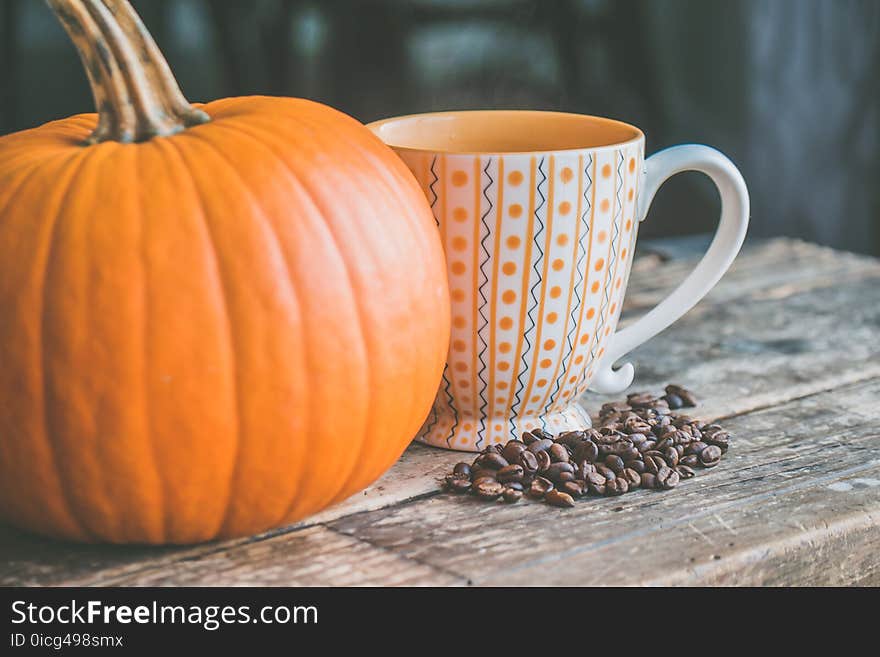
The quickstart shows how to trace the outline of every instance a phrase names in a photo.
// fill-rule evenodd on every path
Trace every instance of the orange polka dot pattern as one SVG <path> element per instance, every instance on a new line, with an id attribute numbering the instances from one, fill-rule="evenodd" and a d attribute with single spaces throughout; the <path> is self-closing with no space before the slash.
<path id="1" fill-rule="evenodd" d="M 399 153 L 420 182 L 432 208 L 446 253 L 454 318 L 447 366 L 432 410 L 416 439 L 437 446 L 473 451 L 520 436 L 521 432 L 540 427 L 555 432 L 589 427 L 589 417 L 576 400 L 585 391 L 617 324 L 638 227 L 637 207 L 643 156 L 641 142 L 623 148 L 506 155 L 469 155 L 403 151 Z"/>

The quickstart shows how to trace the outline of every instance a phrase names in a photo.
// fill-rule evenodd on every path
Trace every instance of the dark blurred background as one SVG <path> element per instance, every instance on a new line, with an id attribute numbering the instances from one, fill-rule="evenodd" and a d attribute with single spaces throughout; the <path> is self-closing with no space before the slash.
<path id="1" fill-rule="evenodd" d="M 635 123 L 646 131 L 648 154 L 670 144 L 693 141 L 711 144 L 728 154 L 742 169 L 752 194 L 752 236 L 790 235 L 844 249 L 880 254 L 880 0 L 134 0 L 135 5 L 168 58 L 190 101 L 257 93 L 302 96 L 325 102 L 365 121 L 396 114 L 456 108 L 548 108 L 604 115 Z M 91 96 L 77 56 L 42 0 L 0 0 L 0 135 L 91 108 Z M 718 214 L 715 190 L 697 174 L 675 178 L 661 190 L 643 233 L 654 237 L 704 233 L 713 229 Z"/>

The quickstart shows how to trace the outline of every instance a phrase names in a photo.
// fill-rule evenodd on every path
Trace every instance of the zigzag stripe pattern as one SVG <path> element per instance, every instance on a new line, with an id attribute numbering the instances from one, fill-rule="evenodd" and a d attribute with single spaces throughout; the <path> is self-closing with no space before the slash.
<path id="1" fill-rule="evenodd" d="M 484 288 L 488 283 L 489 279 L 484 266 L 489 262 L 491 256 L 486 244 L 490 236 L 490 230 L 486 219 L 495 207 L 487 191 L 493 186 L 494 182 L 489 170 L 493 158 L 488 158 L 482 172 L 487 180 L 482 190 L 482 194 L 487 204 L 486 208 L 480 218 L 483 235 L 480 241 L 480 246 L 482 253 L 479 265 L 479 281 L 478 292 L 480 299 L 478 310 L 480 321 L 477 331 L 478 339 L 480 343 L 480 350 L 477 355 L 480 364 L 478 372 L 478 376 L 480 383 L 480 406 L 479 410 L 480 418 L 480 428 L 477 432 L 477 448 L 481 446 L 486 424 L 486 410 L 488 406 L 487 392 L 488 388 L 488 378 L 486 377 L 487 363 L 484 356 L 488 349 L 487 334 L 487 328 L 489 320 L 485 312 L 489 302 L 484 292 Z"/>
<path id="2" fill-rule="evenodd" d="M 521 405 L 521 396 L 524 386 L 523 377 L 529 368 L 528 357 L 531 351 L 532 345 L 528 335 L 535 329 L 536 323 L 533 313 L 538 306 L 539 300 L 535 292 L 543 283 L 540 265 L 544 258 L 544 251 L 540 242 L 539 237 L 544 231 L 545 226 L 540 216 L 540 211 L 546 203 L 546 198 L 541 187 L 547 182 L 547 177 L 543 170 L 545 158 L 541 157 L 538 168 L 541 178 L 537 184 L 536 191 L 540 198 L 533 212 L 534 218 L 538 225 L 538 229 L 534 234 L 533 240 L 538 254 L 534 259 L 532 267 L 536 275 L 537 279 L 530 289 L 529 295 L 531 300 L 527 313 L 529 326 L 524 328 L 524 339 L 526 346 L 521 355 L 521 359 L 523 366 L 517 376 L 517 385 L 511 410 L 511 435 L 516 438 L 516 428 L 513 420 L 518 416 L 518 409 Z"/>
<path id="3" fill-rule="evenodd" d="M 578 327 L 578 321 L 581 310 L 582 301 L 580 291 L 584 276 L 583 264 L 586 257 L 586 245 L 590 238 L 590 223 L 589 218 L 592 211 L 590 197 L 591 188 L 593 183 L 590 171 L 593 161 L 593 157 L 590 153 L 583 173 L 586 179 L 583 192 L 584 210 L 580 218 L 582 225 L 582 230 L 579 242 L 579 253 L 576 265 L 577 280 L 574 287 L 576 302 L 571 309 L 570 320 L 571 325 L 566 337 L 566 350 L 561 362 L 566 363 L 575 347 L 572 338 Z M 561 383 L 567 373 L 563 368 L 557 378 L 554 389 L 548 401 L 548 408 L 554 404 L 561 388 Z"/>
<path id="4" fill-rule="evenodd" d="M 432 159 L 430 166 L 430 172 L 433 178 L 429 185 L 429 190 L 432 196 L 430 204 L 437 226 L 439 227 L 440 223 L 434 210 L 439 197 L 434 187 L 440 178 L 436 175 L 435 167 L 437 160 L 436 154 Z M 438 422 L 440 415 L 437 408 L 440 401 L 440 391 L 438 394 L 432 407 L 430 416 L 420 433 L 422 437 L 428 437 Z M 449 387 L 449 382 L 446 376 L 446 367 L 444 367 L 443 379 L 446 384 L 447 392 Z"/>
<path id="5" fill-rule="evenodd" d="M 432 160 L 430 167 L 430 172 L 433 178 L 429 185 L 429 190 L 432 195 L 432 198 L 430 202 L 430 206 L 433 210 L 438 200 L 438 195 L 435 189 L 435 186 L 439 179 L 435 171 L 435 167 L 437 160 L 437 156 L 435 155 Z M 436 213 L 434 213 L 435 222 L 439 228 L 440 222 L 437 217 Z"/>
<path id="6" fill-rule="evenodd" d="M 451 441 L 458 423 L 458 414 L 453 402 L 453 397 L 451 393 L 451 381 L 448 375 L 449 366 L 446 362 L 442 375 L 443 389 L 447 399 L 447 403 L 453 414 L 453 423 L 446 438 L 447 445 L 451 448 Z M 436 154 L 432 160 L 430 169 L 433 179 L 429 185 L 429 189 L 432 195 L 431 204 L 431 208 L 438 226 L 440 225 L 439 219 L 434 211 L 439 197 L 435 189 L 435 186 L 439 180 L 435 167 L 437 160 Z M 440 394 L 435 403 L 439 403 Z"/>
<path id="7" fill-rule="evenodd" d="M 617 257 L 618 236 L 620 231 L 618 220 L 622 213 L 622 198 L 621 194 L 623 185 L 622 168 L 624 160 L 623 151 L 617 151 L 618 162 L 616 172 L 616 203 L 615 214 L 612 220 L 613 232 L 611 240 L 611 254 L 607 263 L 606 278 L 600 312 L 599 323 L 590 353 L 591 362 L 595 361 L 596 349 L 600 341 L 601 334 L 606 322 L 606 311 L 610 301 L 609 291 L 613 281 L 612 273 Z"/>
<path id="8" fill-rule="evenodd" d="M 453 422 L 449 430 L 449 433 L 446 438 L 447 445 L 452 449 L 452 444 L 451 442 L 458 424 L 458 414 L 457 410 L 453 404 L 453 397 L 450 390 L 451 386 L 451 382 L 447 374 L 448 370 L 448 362 L 444 367 L 443 375 L 442 378 L 445 384 L 444 389 L 445 395 L 446 393 L 449 408 L 453 411 Z"/>
<path id="9" fill-rule="evenodd" d="M 439 413 L 437 409 L 437 405 L 439 400 L 435 397 L 435 401 L 432 406 L 430 415 L 421 432 L 420 433 L 420 437 L 429 437 L 439 418 Z"/>

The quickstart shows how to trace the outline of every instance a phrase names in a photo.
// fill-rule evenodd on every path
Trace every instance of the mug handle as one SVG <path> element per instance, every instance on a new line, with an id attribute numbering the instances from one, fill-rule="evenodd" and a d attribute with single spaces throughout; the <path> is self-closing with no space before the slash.
<path id="1" fill-rule="evenodd" d="M 732 162 L 716 149 L 701 145 L 679 145 L 658 152 L 645 161 L 645 181 L 639 204 L 639 221 L 643 221 L 658 189 L 670 177 L 683 171 L 698 171 L 707 175 L 717 187 L 721 200 L 721 216 L 717 230 L 708 250 L 690 275 L 667 297 L 638 321 L 616 332 L 610 341 L 590 388 L 602 394 L 617 394 L 631 385 L 634 375 L 634 366 L 627 362 L 617 369 L 612 367 L 616 361 L 676 321 L 706 295 L 731 265 L 745 238 L 749 215 L 749 200 L 747 188 L 741 174 Z"/>

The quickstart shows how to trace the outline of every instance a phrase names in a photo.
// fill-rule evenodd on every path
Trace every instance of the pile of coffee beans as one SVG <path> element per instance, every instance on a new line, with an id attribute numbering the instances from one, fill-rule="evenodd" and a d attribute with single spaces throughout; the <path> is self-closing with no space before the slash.
<path id="1" fill-rule="evenodd" d="M 647 393 L 631 393 L 625 401 L 605 403 L 599 413 L 596 427 L 582 431 L 568 431 L 555 436 L 541 429 L 523 433 L 522 440 L 512 440 L 503 445 L 492 445 L 483 450 L 472 463 L 459 462 L 443 482 L 444 489 L 456 493 L 468 493 L 485 500 L 514 503 L 526 497 L 560 507 L 572 507 L 575 499 L 586 495 L 617 496 L 636 489 L 668 490 L 676 487 L 681 480 L 694 477 L 698 467 L 707 468 L 716 466 L 729 447 L 729 433 L 717 424 L 707 424 L 675 411 L 696 405 L 696 399 L 691 392 L 678 385 L 668 385 L 662 397 Z"/>

